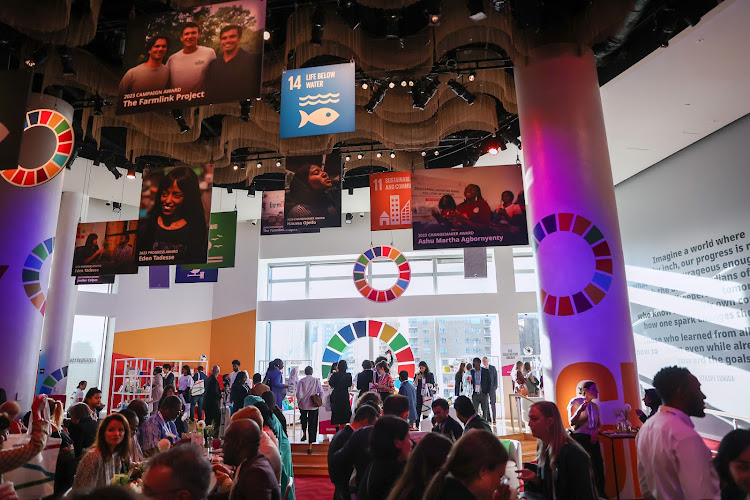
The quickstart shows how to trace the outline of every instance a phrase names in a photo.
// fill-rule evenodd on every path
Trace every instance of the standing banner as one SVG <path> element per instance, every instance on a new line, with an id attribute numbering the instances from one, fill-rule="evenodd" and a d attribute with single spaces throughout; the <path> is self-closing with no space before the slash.
<path id="1" fill-rule="evenodd" d="M 276 191 L 263 191 L 262 196 L 261 225 L 261 235 L 284 234 L 307 233 L 319 232 L 321 230 L 317 227 L 295 228 L 285 228 L 285 221 L 284 208 L 285 200 L 285 190 L 278 190 Z"/>
<path id="2" fill-rule="evenodd" d="M 473 247 L 528 245 L 528 235 L 521 169 L 518 165 L 504 165 L 483 167 L 421 170 L 412 173 L 413 241 L 413 250 Z"/>
<path id="3" fill-rule="evenodd" d="M 31 83 L 32 71 L 0 71 L 0 94 L 3 98 L 0 107 L 0 170 L 17 168 L 25 125 L 26 107 Z"/>
<path id="4" fill-rule="evenodd" d="M 212 282 L 218 282 L 218 268 L 208 269 L 200 269 L 196 268 L 190 269 L 183 268 L 179 264 L 176 268 L 175 279 L 175 283 L 189 283 Z"/>
<path id="5" fill-rule="evenodd" d="M 129 274 L 135 274 L 139 271 L 135 256 L 135 246 L 138 221 L 118 221 L 87 223 L 79 223 L 77 227 L 73 260 L 72 275 L 98 277 L 102 275 Z"/>
<path id="6" fill-rule="evenodd" d="M 411 193 L 411 172 L 387 172 L 370 175 L 371 231 L 381 230 L 408 229 L 412 227 Z"/>
<path id="7" fill-rule="evenodd" d="M 206 264 L 208 247 L 208 230 L 210 214 L 213 172 L 213 165 L 205 165 L 201 167 L 190 167 L 184 166 L 144 169 L 137 244 L 138 265 L 143 266 L 177 264 Z"/>
<path id="8" fill-rule="evenodd" d="M 237 223 L 237 212 L 231 212 L 210 213 L 208 252 L 207 262 L 198 266 L 182 266 L 183 269 L 210 269 L 234 267 L 235 263 L 236 233 Z"/>
<path id="9" fill-rule="evenodd" d="M 266 0 L 239 0 L 231 2 L 199 6 L 190 10 L 137 17 L 129 21 L 124 66 L 128 69 L 120 82 L 117 109 L 117 114 L 126 114 L 252 99 L 260 96 L 266 5 Z"/>
<path id="10" fill-rule="evenodd" d="M 286 228 L 308 228 L 341 227 L 341 168 L 340 155 L 337 151 L 331 154 L 288 157 L 286 161 L 286 186 L 284 210 Z"/>
<path id="11" fill-rule="evenodd" d="M 340 64 L 283 71 L 281 81 L 280 138 L 289 138 L 355 131 L 355 64 L 351 62 Z"/>

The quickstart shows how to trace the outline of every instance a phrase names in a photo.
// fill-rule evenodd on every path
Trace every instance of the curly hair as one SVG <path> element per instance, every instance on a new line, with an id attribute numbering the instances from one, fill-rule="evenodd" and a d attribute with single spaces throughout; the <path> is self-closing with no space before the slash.
<path id="1" fill-rule="evenodd" d="M 676 366 L 664 367 L 654 376 L 653 383 L 654 387 L 665 403 L 671 400 L 677 392 L 679 388 L 686 384 L 692 374 L 687 368 Z"/>

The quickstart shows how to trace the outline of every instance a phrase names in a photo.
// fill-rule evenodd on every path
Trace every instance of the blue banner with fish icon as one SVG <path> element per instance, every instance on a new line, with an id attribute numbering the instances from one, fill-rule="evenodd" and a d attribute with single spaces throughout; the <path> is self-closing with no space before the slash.
<path id="1" fill-rule="evenodd" d="M 289 138 L 355 131 L 355 64 L 347 63 L 284 71 L 282 77 L 281 107 L 280 118 L 280 138 Z"/>

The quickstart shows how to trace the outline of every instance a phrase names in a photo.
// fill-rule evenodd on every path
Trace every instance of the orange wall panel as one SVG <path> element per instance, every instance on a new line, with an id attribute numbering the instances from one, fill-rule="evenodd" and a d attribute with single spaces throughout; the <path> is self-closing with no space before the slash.
<path id="1" fill-rule="evenodd" d="M 212 326 L 209 361 L 209 367 L 219 364 L 222 373 L 231 373 L 231 361 L 237 359 L 241 361 L 241 367 L 246 370 L 251 377 L 255 370 L 256 316 L 256 310 L 246 312 L 212 320 Z"/>

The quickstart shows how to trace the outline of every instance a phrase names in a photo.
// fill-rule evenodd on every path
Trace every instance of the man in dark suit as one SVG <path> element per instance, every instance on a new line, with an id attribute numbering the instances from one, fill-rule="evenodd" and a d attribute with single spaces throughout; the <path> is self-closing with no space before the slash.
<path id="1" fill-rule="evenodd" d="M 330 480 L 335 485 L 334 500 L 350 500 L 351 496 L 349 488 L 349 480 L 353 470 L 353 463 L 338 459 L 338 453 L 350 439 L 355 431 L 364 428 L 371 428 L 378 418 L 378 413 L 376 409 L 368 404 L 364 404 L 357 411 L 354 416 L 352 423 L 348 424 L 337 433 L 330 442 L 328 453 L 328 467 Z"/>
<path id="2" fill-rule="evenodd" d="M 447 401 L 443 399 L 437 399 L 432 402 L 432 407 L 435 419 L 435 425 L 432 430 L 432 432 L 437 432 L 444 435 L 454 442 L 460 438 L 463 433 L 463 429 L 461 425 L 449 415 L 449 405 Z"/>
<path id="3" fill-rule="evenodd" d="M 221 420 L 221 414 L 222 384 L 219 378 L 220 374 L 220 368 L 217 364 L 212 367 L 212 374 L 206 379 L 205 384 L 204 402 L 205 420 L 207 425 L 214 423 L 216 428 L 218 428 Z"/>
<path id="4" fill-rule="evenodd" d="M 281 491 L 273 469 L 265 455 L 259 452 L 262 431 L 254 420 L 248 419 L 241 419 L 232 423 L 226 431 L 224 447 L 224 461 L 227 465 L 236 466 L 235 476 L 231 489 L 226 498 L 246 498 L 276 500 L 281 500 Z"/>
<path id="5" fill-rule="evenodd" d="M 490 410 L 492 417 L 492 423 L 496 423 L 496 395 L 498 387 L 498 375 L 497 370 L 495 366 L 489 364 L 489 359 L 485 356 L 482 360 L 483 367 L 489 369 L 491 384 L 489 398 L 489 404 Z M 488 418 L 489 414 L 484 417 Z"/>
<path id="6" fill-rule="evenodd" d="M 163 386 L 165 389 L 170 385 L 176 388 L 175 383 L 175 377 L 172 371 L 172 367 L 170 363 L 165 363 L 163 366 L 163 371 L 162 375 L 164 379 Z"/>
<path id="7" fill-rule="evenodd" d="M 471 370 L 472 390 L 472 400 L 475 412 L 479 413 L 479 407 L 481 406 L 483 416 L 485 420 L 489 419 L 489 398 L 492 386 L 490 371 L 486 368 L 481 367 L 481 359 L 477 357 L 473 359 L 473 369 Z"/>
<path id="8" fill-rule="evenodd" d="M 486 430 L 492 432 L 488 423 L 475 412 L 474 406 L 467 396 L 460 396 L 454 401 L 454 406 L 458 418 L 464 425 L 464 433 L 468 432 L 471 429 L 475 429 Z"/>
<path id="9" fill-rule="evenodd" d="M 362 363 L 363 370 L 357 375 L 356 386 L 359 391 L 358 397 L 365 393 L 369 391 L 369 384 L 373 383 L 376 379 L 372 366 L 371 362 L 368 360 L 364 360 Z"/>

